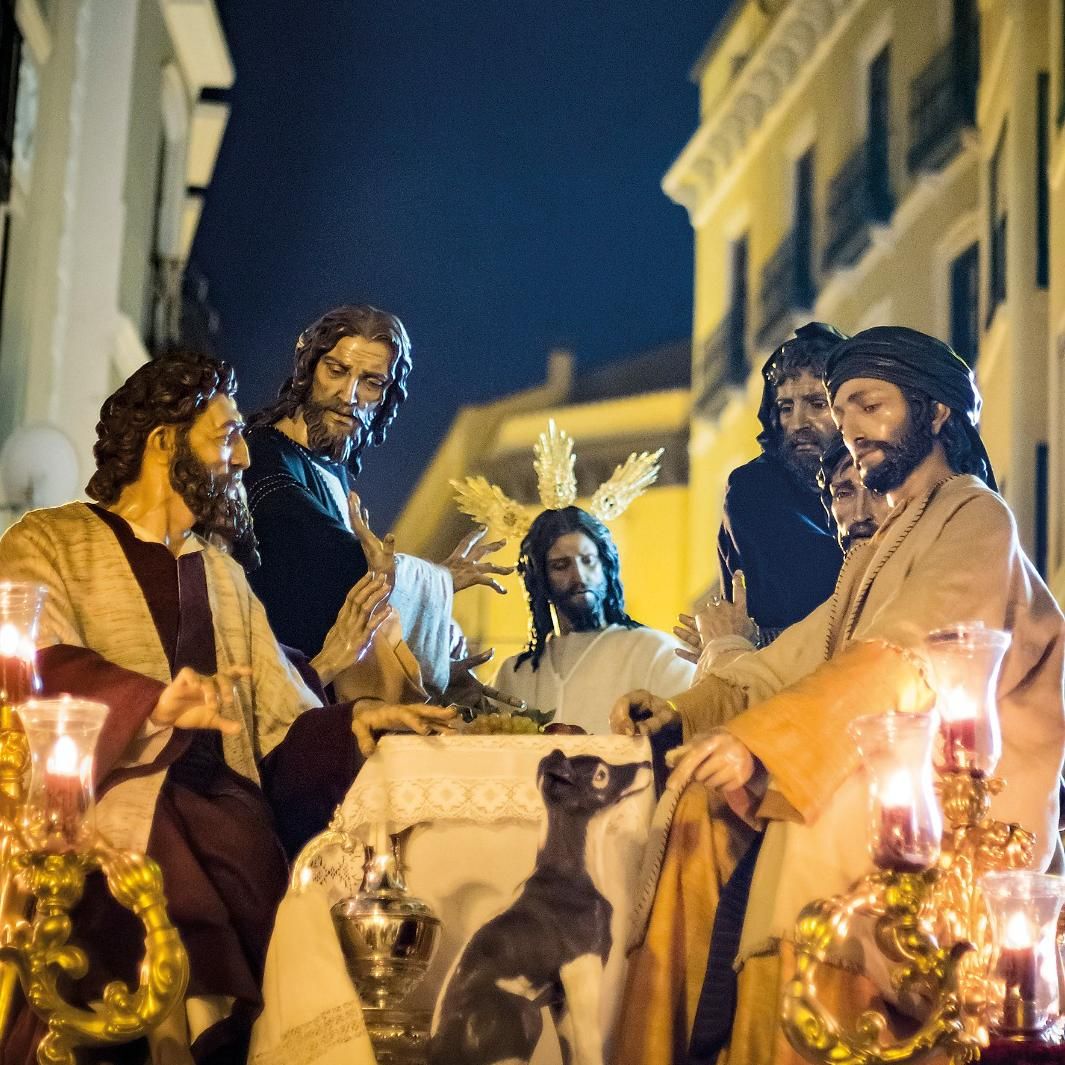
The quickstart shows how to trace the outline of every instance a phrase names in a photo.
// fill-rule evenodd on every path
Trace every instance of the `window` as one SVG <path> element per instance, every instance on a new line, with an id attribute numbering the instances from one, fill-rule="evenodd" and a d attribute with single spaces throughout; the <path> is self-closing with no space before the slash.
<path id="1" fill-rule="evenodd" d="M 950 344 L 971 368 L 975 366 L 978 354 L 979 336 L 979 242 L 974 242 L 954 259 L 950 266 Z"/>
<path id="2" fill-rule="evenodd" d="M 891 114 L 890 80 L 891 76 L 891 45 L 886 45 L 871 62 L 868 71 L 868 130 L 866 154 L 866 173 L 869 201 L 870 219 L 879 222 L 890 221 L 894 206 L 891 190 L 890 126 Z"/>
<path id="3" fill-rule="evenodd" d="M 1059 77 L 1058 96 L 1059 94 L 1057 121 L 1059 127 L 1065 125 L 1065 0 L 1060 0 L 1058 7 L 1058 69 Z"/>
<path id="4" fill-rule="evenodd" d="M 1036 446 L 1035 463 L 1035 532 L 1033 561 L 1040 575 L 1045 579 L 1047 578 L 1049 519 L 1049 448 L 1047 442 L 1038 442 Z"/>
<path id="5" fill-rule="evenodd" d="M 814 153 L 811 147 L 795 161 L 794 182 L 794 215 L 793 219 L 794 263 L 794 306 L 807 309 L 813 305 L 816 293 L 813 273 L 814 233 Z"/>
<path id="6" fill-rule="evenodd" d="M 746 234 L 732 241 L 729 251 L 730 261 L 730 295 L 726 378 L 730 383 L 741 384 L 747 380 L 746 342 L 749 292 L 748 277 L 748 238 Z"/>
<path id="7" fill-rule="evenodd" d="M 988 172 L 989 220 L 988 315 L 987 324 L 991 324 L 998 306 L 1006 299 L 1006 254 L 1007 198 L 1005 183 L 1005 147 L 1008 130 L 1007 122 L 1003 122 L 995 148 L 990 160 Z"/>
<path id="8" fill-rule="evenodd" d="M 0 0 L 0 203 L 6 203 L 10 195 L 12 176 L 17 92 L 20 72 L 21 36 L 15 19 L 13 0 Z"/>
<path id="9" fill-rule="evenodd" d="M 1042 71 L 1037 74 L 1037 120 L 1035 164 L 1036 194 L 1036 284 L 1042 288 L 1047 288 L 1049 277 L 1049 190 L 1048 186 L 1050 81 L 1048 72 Z"/>

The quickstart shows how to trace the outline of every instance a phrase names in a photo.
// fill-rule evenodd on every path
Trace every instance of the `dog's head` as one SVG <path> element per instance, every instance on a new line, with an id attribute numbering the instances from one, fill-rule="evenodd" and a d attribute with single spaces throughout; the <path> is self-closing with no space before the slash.
<path id="1" fill-rule="evenodd" d="M 557 748 L 541 760 L 538 770 L 538 785 L 546 805 L 589 816 L 649 786 L 651 782 L 651 763 L 646 761 L 615 764 L 592 755 L 568 757 Z"/>

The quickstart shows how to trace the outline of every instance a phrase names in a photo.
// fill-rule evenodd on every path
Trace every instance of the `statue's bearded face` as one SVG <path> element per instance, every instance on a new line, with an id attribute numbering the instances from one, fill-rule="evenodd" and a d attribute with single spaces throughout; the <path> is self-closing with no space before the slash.
<path id="1" fill-rule="evenodd" d="M 588 535 L 582 532 L 572 532 L 560 536 L 547 551 L 545 559 L 549 598 L 558 613 L 572 631 L 593 631 L 604 627 L 604 603 L 607 592 L 607 583 L 598 547 Z"/>
<path id="2" fill-rule="evenodd" d="M 242 480 L 243 471 L 249 467 L 249 454 L 243 435 L 243 419 L 232 397 L 220 395 L 213 399 L 189 429 L 177 432 L 170 467 L 169 481 L 205 532 L 219 534 L 230 546 L 236 555 L 254 554 L 255 541 Z"/>
<path id="3" fill-rule="evenodd" d="M 309 395 L 302 407 L 309 449 L 314 453 L 336 462 L 344 463 L 366 438 L 372 420 L 392 380 L 396 357 L 390 345 L 380 340 L 372 340 L 359 336 L 342 337 L 332 349 L 321 357 L 316 365 Z"/>
<path id="4" fill-rule="evenodd" d="M 827 393 L 821 380 L 809 371 L 802 371 L 798 376 L 785 379 L 775 389 L 776 416 L 778 421 L 778 448 L 780 456 L 800 480 L 814 488 L 821 459 L 836 433 Z"/>
<path id="5" fill-rule="evenodd" d="M 854 459 L 864 485 L 875 492 L 888 493 L 900 487 L 933 450 L 936 432 L 928 419 L 920 424 L 914 419 L 909 402 L 896 384 L 872 378 L 855 378 L 842 385 L 835 397 L 834 412 L 845 442 Z"/>
<path id="6" fill-rule="evenodd" d="M 849 456 L 841 462 L 831 476 L 829 487 L 832 515 L 841 547 L 845 553 L 858 542 L 872 537 L 886 517 L 890 509 L 884 496 L 867 488 L 862 482 Z"/>

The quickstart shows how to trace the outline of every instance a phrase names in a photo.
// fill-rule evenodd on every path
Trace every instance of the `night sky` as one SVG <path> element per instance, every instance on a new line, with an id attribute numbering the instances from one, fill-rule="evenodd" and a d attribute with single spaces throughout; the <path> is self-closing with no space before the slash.
<path id="1" fill-rule="evenodd" d="M 380 527 L 392 521 L 461 404 L 480 402 L 542 381 L 549 348 L 568 345 L 584 369 L 691 334 L 692 236 L 685 212 L 662 194 L 659 181 L 697 126 L 698 94 L 687 75 L 728 0 L 434 0 L 310 0 L 218 0 L 237 73 L 230 119 L 191 259 L 210 280 L 210 300 L 222 318 L 218 353 L 236 364 L 246 413 L 271 397 L 287 372 L 297 332 L 324 311 L 341 302 L 370 302 L 399 314 L 411 335 L 415 357 L 410 396 L 384 447 L 369 454 L 359 488 Z"/>

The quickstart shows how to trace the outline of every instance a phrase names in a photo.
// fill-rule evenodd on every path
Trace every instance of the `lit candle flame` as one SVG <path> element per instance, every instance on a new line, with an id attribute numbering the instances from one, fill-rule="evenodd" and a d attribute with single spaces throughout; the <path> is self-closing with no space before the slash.
<path id="1" fill-rule="evenodd" d="M 914 806 L 914 796 L 912 780 L 909 773 L 904 770 L 896 770 L 886 779 L 880 798 L 881 804 L 886 807 L 897 808 L 905 808 Z"/>
<path id="2" fill-rule="evenodd" d="M 1035 940 L 1035 936 L 1030 923 L 1023 912 L 1018 910 L 1012 913 L 1006 923 L 1004 934 L 1004 945 L 1009 949 L 1031 948 Z"/>
<path id="3" fill-rule="evenodd" d="M 952 687 L 945 690 L 938 698 L 937 707 L 942 718 L 948 722 L 975 720 L 977 716 L 977 707 L 968 692 L 961 688 Z"/>
<path id="4" fill-rule="evenodd" d="M 56 741 L 46 761 L 46 769 L 49 774 L 66 777 L 79 777 L 79 753 L 75 741 L 68 735 L 60 735 Z"/>
<path id="5" fill-rule="evenodd" d="M 21 638 L 18 628 L 8 621 L 0 626 L 0 657 L 18 657 L 20 652 Z"/>

